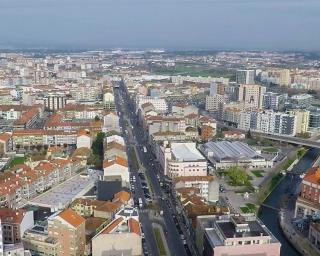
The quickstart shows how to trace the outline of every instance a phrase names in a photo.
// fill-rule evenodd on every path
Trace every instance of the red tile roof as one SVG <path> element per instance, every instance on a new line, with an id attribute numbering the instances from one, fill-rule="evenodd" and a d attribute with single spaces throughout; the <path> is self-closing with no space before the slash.
<path id="1" fill-rule="evenodd" d="M 120 217 L 120 218 L 114 220 L 100 233 L 103 234 L 108 234 L 114 230 L 119 224 L 123 222 L 124 218 L 123 220 L 123 217 Z"/>
<path id="2" fill-rule="evenodd" d="M 141 234 L 140 230 L 140 226 L 139 222 L 132 218 L 129 218 L 128 223 L 129 231 L 132 233 L 137 233 L 135 234 L 139 235 Z"/>
<path id="3" fill-rule="evenodd" d="M 0 136 L 0 141 L 7 142 L 12 136 L 12 134 L 10 133 L 1 133 Z"/>
<path id="4" fill-rule="evenodd" d="M 85 220 L 82 216 L 81 216 L 75 213 L 72 209 L 69 208 L 59 213 L 58 216 L 63 219 L 74 227 L 78 227 L 79 226 L 86 221 Z"/>
<path id="5" fill-rule="evenodd" d="M 115 164 L 122 165 L 120 166 L 128 167 L 128 163 L 127 163 L 126 159 L 125 159 L 121 157 L 117 156 L 114 159 L 110 160 L 104 160 L 103 163 L 103 168 L 106 168 Z"/>

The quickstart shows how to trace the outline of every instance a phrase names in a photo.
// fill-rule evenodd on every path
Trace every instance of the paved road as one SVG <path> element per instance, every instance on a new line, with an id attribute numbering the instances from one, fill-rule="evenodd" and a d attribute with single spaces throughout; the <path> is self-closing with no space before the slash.
<path id="1" fill-rule="evenodd" d="M 121 96 L 124 100 L 123 106 L 129 117 L 129 130 L 132 129 L 127 133 L 134 133 L 132 144 L 136 147 L 136 150 L 140 163 L 145 169 L 152 187 L 153 193 L 153 198 L 159 205 L 163 212 L 164 228 L 169 248 L 172 255 L 196 255 L 195 253 L 191 253 L 183 244 L 181 237 L 186 237 L 190 248 L 193 244 L 189 236 L 187 236 L 189 232 L 184 228 L 184 224 L 177 213 L 175 204 L 171 195 L 166 193 L 161 187 L 159 181 L 164 179 L 160 170 L 160 166 L 156 162 L 151 152 L 149 144 L 144 139 L 144 132 L 138 124 L 137 121 L 137 117 L 134 112 L 134 106 L 130 102 L 123 84 L 120 88 L 121 92 Z M 143 150 L 144 145 L 148 149 L 146 153 Z"/>
<path id="2" fill-rule="evenodd" d="M 158 252 L 156 242 L 153 235 L 153 231 L 152 224 L 150 220 L 148 210 L 139 210 L 139 216 L 140 222 L 144 233 L 145 239 L 143 239 L 143 245 L 144 255 L 159 256 Z M 126 145 L 129 145 L 131 139 L 126 132 L 125 125 L 125 118 L 126 112 L 125 114 L 126 109 L 123 108 L 123 100 L 119 90 L 115 88 L 115 98 L 116 108 L 120 115 L 120 126 L 122 129 L 122 135 L 124 138 Z M 135 176 L 136 182 L 134 182 L 134 192 L 133 194 L 135 202 L 140 197 L 145 205 L 146 202 L 142 188 L 138 176 L 138 171 L 130 167 L 130 175 L 131 177 Z M 128 161 L 129 167 L 133 166 L 132 159 L 128 156 Z M 130 156 L 129 148 L 126 146 L 127 155 Z"/>

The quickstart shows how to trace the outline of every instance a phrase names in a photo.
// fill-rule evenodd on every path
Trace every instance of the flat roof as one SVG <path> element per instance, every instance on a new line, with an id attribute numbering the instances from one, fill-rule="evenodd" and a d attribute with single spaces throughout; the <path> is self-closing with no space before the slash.
<path id="1" fill-rule="evenodd" d="M 58 185 L 52 188 L 52 189 L 29 201 L 29 204 L 33 205 L 37 205 L 54 209 L 60 209 L 64 208 L 76 198 L 80 194 L 85 190 L 90 188 L 94 186 L 95 182 L 99 179 L 100 172 L 97 170 L 93 170 L 85 177 L 83 177 L 79 174 L 78 174 Z"/>
<path id="2" fill-rule="evenodd" d="M 198 150 L 195 143 L 172 143 L 171 146 L 171 150 L 175 158 L 179 160 L 186 161 L 194 161 L 205 160 L 205 159 L 201 153 Z"/>
<path id="3" fill-rule="evenodd" d="M 260 158 L 264 158 L 261 155 L 247 144 L 239 141 L 232 141 L 234 142 L 226 141 L 218 141 L 216 142 L 208 142 L 203 145 L 204 152 L 207 156 L 212 157 L 216 160 L 231 159 L 237 159 L 244 158 L 251 159 L 256 158 L 256 159 Z"/>

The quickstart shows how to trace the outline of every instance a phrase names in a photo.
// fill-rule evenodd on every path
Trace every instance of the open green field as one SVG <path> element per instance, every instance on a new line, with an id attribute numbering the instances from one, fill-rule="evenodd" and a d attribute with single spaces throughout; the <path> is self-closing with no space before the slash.
<path id="1" fill-rule="evenodd" d="M 152 68 L 152 72 L 156 74 L 165 75 L 182 75 L 198 77 L 198 76 L 209 77 L 223 77 L 228 78 L 233 81 L 235 81 L 235 72 L 236 71 L 219 68 L 211 68 L 207 66 L 200 65 L 184 64 L 177 64 L 176 66 L 172 67 L 156 67 Z"/>
<path id="2" fill-rule="evenodd" d="M 27 157 L 25 156 L 23 157 L 15 157 L 10 163 L 9 168 L 14 167 L 16 165 L 25 163 L 27 161 Z"/>

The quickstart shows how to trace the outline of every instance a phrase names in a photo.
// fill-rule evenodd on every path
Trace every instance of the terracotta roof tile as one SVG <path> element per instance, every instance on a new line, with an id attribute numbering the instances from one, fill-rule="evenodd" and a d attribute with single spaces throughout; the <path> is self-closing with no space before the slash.
<path id="1" fill-rule="evenodd" d="M 82 216 L 81 216 L 75 213 L 72 209 L 69 208 L 59 213 L 58 216 L 63 219 L 74 227 L 78 227 L 79 226 L 86 221 L 85 220 Z"/>
<path id="2" fill-rule="evenodd" d="M 303 179 L 305 181 L 312 182 L 310 183 L 318 184 L 319 186 L 320 182 L 320 167 L 315 167 L 310 169 L 306 172 L 306 173 Z"/>
<path id="3" fill-rule="evenodd" d="M 108 234 L 114 230 L 119 224 L 123 222 L 124 218 L 122 217 L 119 218 L 114 220 L 100 233 L 103 234 Z"/>
<path id="4" fill-rule="evenodd" d="M 112 213 L 118 210 L 121 206 L 122 205 L 114 202 L 106 202 L 103 204 L 98 206 L 95 210 L 100 211 L 111 213 Z"/>
<path id="5" fill-rule="evenodd" d="M 121 191 L 115 194 L 114 195 L 114 201 L 117 201 L 118 200 L 124 203 L 124 202 L 128 202 L 130 200 L 131 196 L 131 194 L 129 192 L 125 191 Z"/>
<path id="6" fill-rule="evenodd" d="M 140 226 L 139 222 L 132 218 L 129 218 L 128 223 L 129 231 L 133 233 L 137 233 L 135 234 L 139 235 L 141 234 L 140 230 Z"/>
<path id="7" fill-rule="evenodd" d="M 104 160 L 103 163 L 103 168 L 106 168 L 115 164 L 122 165 L 120 166 L 128 167 L 128 163 L 127 163 L 126 159 L 125 159 L 121 157 L 117 156 L 114 159 L 110 160 Z"/>
<path id="8" fill-rule="evenodd" d="M 8 208 L 0 208 L 0 217 L 2 224 L 7 223 L 21 223 L 25 215 L 26 211 L 22 209 L 16 209 L 16 210 Z"/>
<path id="9" fill-rule="evenodd" d="M 7 142 L 12 136 L 12 134 L 10 133 L 1 133 L 0 136 L 0 141 L 2 141 Z"/>

